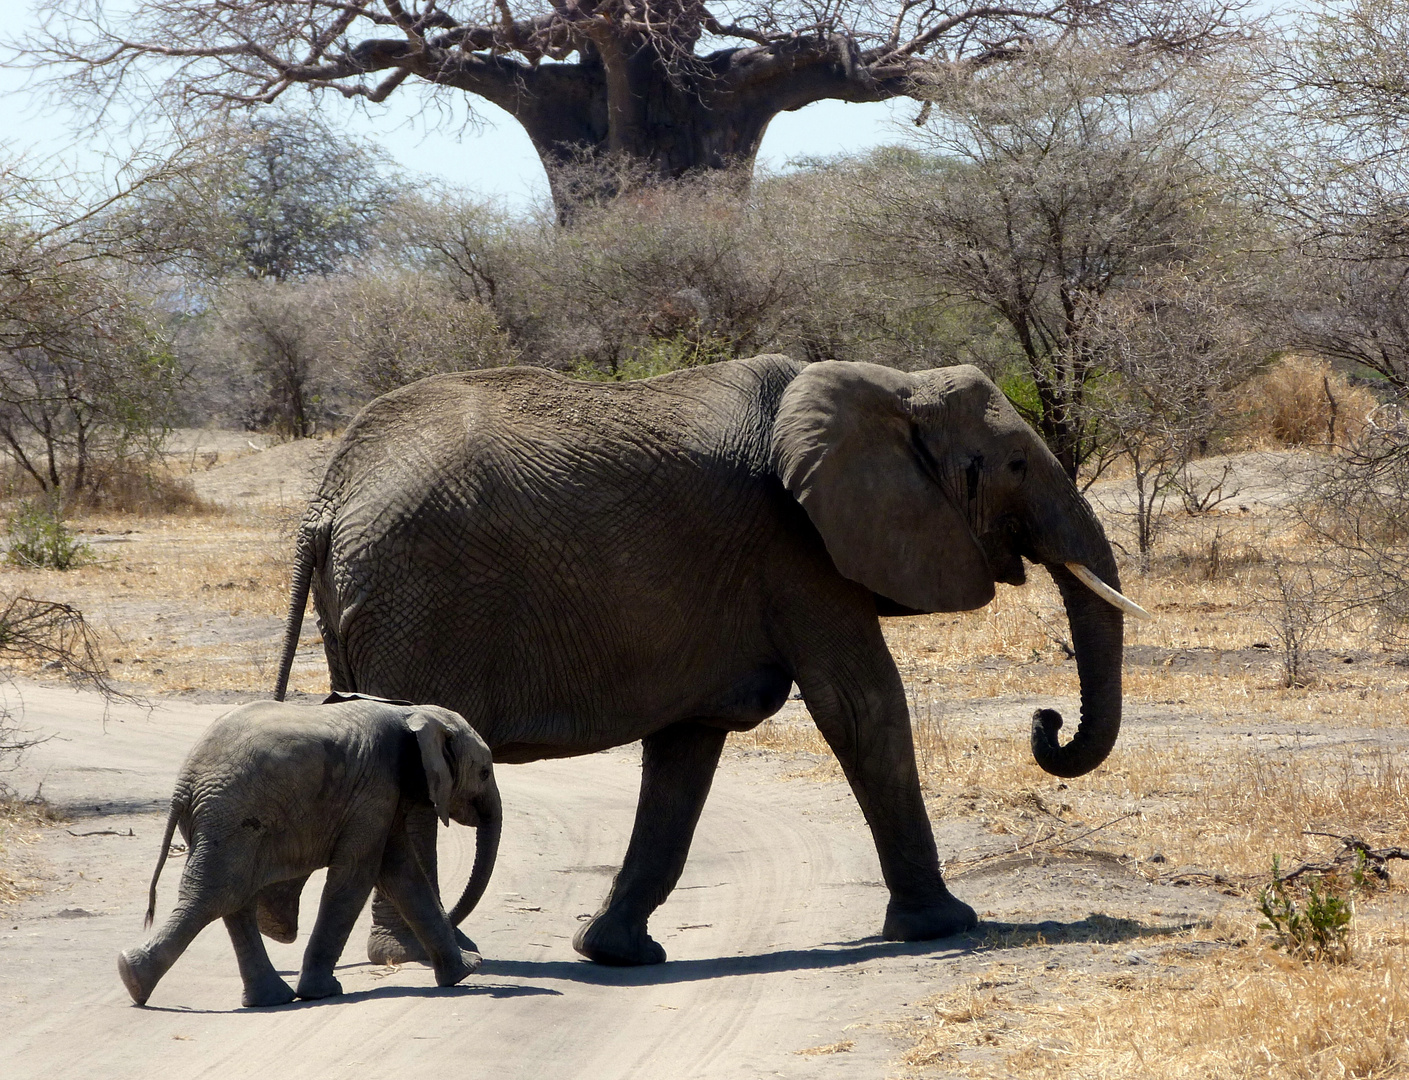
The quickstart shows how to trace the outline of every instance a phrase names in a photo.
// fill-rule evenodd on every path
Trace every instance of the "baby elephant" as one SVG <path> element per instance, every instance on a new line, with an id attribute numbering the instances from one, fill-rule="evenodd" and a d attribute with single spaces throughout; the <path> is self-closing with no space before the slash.
<path id="1" fill-rule="evenodd" d="M 158 982 L 204 926 L 223 917 L 237 956 L 245 1006 L 266 1006 L 341 993 L 332 970 L 374 885 L 393 902 L 431 959 L 438 986 L 454 985 L 479 967 L 479 955 L 461 951 L 452 925 L 413 850 L 406 824 L 433 814 L 478 827 L 475 864 L 456 911 L 468 912 L 481 897 L 493 869 L 503 819 L 489 748 L 460 715 L 440 707 L 400 705 L 372 699 L 337 699 L 331 704 L 301 706 L 266 701 L 243 706 L 216 721 L 192 750 L 179 775 L 159 859 L 151 884 L 146 926 L 153 920 L 157 883 L 177 825 L 190 850 L 172 915 L 150 941 L 119 954 L 119 974 L 136 1004 L 144 1004 Z M 295 991 L 273 969 L 260 936 L 260 891 L 300 878 L 325 865 L 329 872 Z"/>

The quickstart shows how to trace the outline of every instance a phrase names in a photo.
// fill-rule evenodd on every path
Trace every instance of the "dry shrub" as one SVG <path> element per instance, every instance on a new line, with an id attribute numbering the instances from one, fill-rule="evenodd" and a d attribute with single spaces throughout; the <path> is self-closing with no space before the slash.
<path id="1" fill-rule="evenodd" d="M 1352 385 L 1326 361 L 1318 358 L 1293 355 L 1285 358 L 1252 381 L 1247 388 L 1248 433 L 1284 446 L 1322 446 L 1346 444 L 1363 434 L 1368 416 L 1380 403 L 1367 388 Z"/>
<path id="2" fill-rule="evenodd" d="M 87 511 L 151 517 L 209 514 L 218 512 L 218 506 L 201 498 L 190 479 L 174 477 L 163 468 L 130 462 L 120 462 L 96 472 L 91 485 L 83 494 L 80 506 Z"/>

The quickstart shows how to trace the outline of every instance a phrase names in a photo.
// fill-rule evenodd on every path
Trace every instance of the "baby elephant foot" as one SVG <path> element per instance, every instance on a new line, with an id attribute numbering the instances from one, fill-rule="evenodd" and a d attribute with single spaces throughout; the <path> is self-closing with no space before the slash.
<path id="1" fill-rule="evenodd" d="M 904 904 L 892 899 L 888 905 L 882 936 L 889 940 L 902 941 L 922 941 L 947 937 L 973 929 L 978 923 L 978 916 L 972 907 L 954 897 L 945 888 L 941 895 L 928 903 Z"/>
<path id="2" fill-rule="evenodd" d="M 411 962 L 431 963 L 431 959 L 410 928 L 403 923 L 389 926 L 374 923 L 369 936 L 367 950 L 368 960 L 375 964 L 396 965 Z M 454 932 L 457 945 L 464 951 L 478 953 L 477 945 L 457 928 Z"/>
<path id="3" fill-rule="evenodd" d="M 573 941 L 573 947 L 581 955 L 594 962 L 611 966 L 638 966 L 664 963 L 666 956 L 664 948 L 648 935 L 645 924 L 628 924 L 613 918 L 608 912 L 599 915 L 579 930 Z"/>
<path id="4" fill-rule="evenodd" d="M 144 1006 L 155 986 L 157 979 L 151 977 L 145 955 L 138 949 L 129 949 L 120 953 L 118 959 L 118 971 L 123 983 L 135 1004 Z"/>
<path id="5" fill-rule="evenodd" d="M 255 983 L 245 983 L 242 995 L 242 1005 L 248 1008 L 277 1006 L 291 1003 L 297 996 L 284 980 L 276 975 L 272 975 Z"/>
<path id="6" fill-rule="evenodd" d="M 297 988 L 297 997 L 309 1000 L 341 995 L 343 991 L 340 982 L 329 972 L 324 973 L 305 973 L 301 975 Z"/>
<path id="7" fill-rule="evenodd" d="M 471 974 L 478 970 L 482 962 L 482 958 L 479 953 L 471 951 L 457 950 L 457 961 L 437 968 L 435 974 L 437 985 L 443 987 L 455 985 Z"/>

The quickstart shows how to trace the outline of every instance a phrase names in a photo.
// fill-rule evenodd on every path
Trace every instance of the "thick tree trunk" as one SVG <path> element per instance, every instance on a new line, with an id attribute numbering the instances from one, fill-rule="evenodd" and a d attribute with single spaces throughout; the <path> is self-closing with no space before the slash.
<path id="1" fill-rule="evenodd" d="M 758 50 L 726 50 L 672 69 L 651 42 L 606 39 L 580 51 L 580 61 L 516 69 L 511 81 L 476 64 L 456 74 L 441 73 L 441 81 L 478 93 L 504 108 L 524 127 L 545 166 L 560 218 L 585 199 L 617 196 L 621 178 L 631 170 L 611 167 L 632 164 L 654 179 L 677 179 L 696 172 L 734 169 L 747 178 L 769 123 L 779 112 L 794 110 L 818 100 L 880 101 L 905 92 L 899 79 L 881 83 L 860 73 L 843 46 L 830 41 L 799 39 L 795 46 L 759 55 Z M 599 162 L 599 188 L 591 190 L 589 164 Z"/>

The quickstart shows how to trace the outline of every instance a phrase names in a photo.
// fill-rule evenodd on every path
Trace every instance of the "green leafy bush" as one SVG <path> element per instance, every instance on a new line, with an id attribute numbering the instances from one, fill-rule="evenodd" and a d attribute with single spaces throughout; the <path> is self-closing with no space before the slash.
<path id="1" fill-rule="evenodd" d="M 74 535 L 62 520 L 55 505 L 48 499 L 23 500 L 10 519 L 8 528 L 9 542 L 7 559 L 11 564 L 24 567 L 67 570 L 93 559 L 92 549 Z"/>
<path id="2" fill-rule="evenodd" d="M 1303 889 L 1282 876 L 1279 856 L 1273 856 L 1272 883 L 1259 892 L 1259 909 L 1267 921 L 1258 925 L 1260 929 L 1271 931 L 1276 935 L 1276 946 L 1306 960 L 1339 963 L 1350 959 L 1351 947 L 1349 935 L 1354 913 L 1353 901 L 1345 895 L 1334 878 L 1321 878 L 1321 888 L 1312 878 Z M 1363 880 L 1363 870 L 1357 867 L 1352 883 Z"/>

